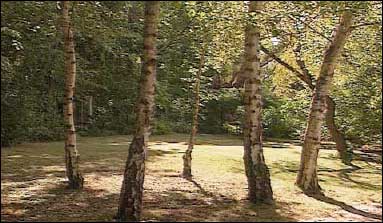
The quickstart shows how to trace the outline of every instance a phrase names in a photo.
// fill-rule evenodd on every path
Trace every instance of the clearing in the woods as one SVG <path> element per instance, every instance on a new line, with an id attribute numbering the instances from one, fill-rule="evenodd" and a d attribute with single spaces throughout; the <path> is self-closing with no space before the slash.
<path id="1" fill-rule="evenodd" d="M 300 159 L 300 142 L 275 140 L 265 141 L 265 158 L 271 172 L 271 180 L 276 202 L 271 206 L 249 204 L 246 200 L 247 185 L 242 158 L 243 154 L 242 138 L 233 136 L 199 135 L 193 154 L 193 180 L 187 180 L 180 177 L 182 169 L 182 153 L 186 150 L 188 135 L 151 136 L 144 189 L 144 207 L 142 220 L 147 221 L 381 221 L 382 211 L 382 192 L 381 157 L 357 151 L 353 167 L 342 164 L 336 156 L 335 150 L 325 149 L 320 150 L 318 178 L 326 196 L 314 198 L 304 195 L 294 184 Z M 66 189 L 64 159 L 63 154 L 64 142 L 34 143 L 25 143 L 12 148 L 2 148 L 1 153 L 1 221 L 112 221 L 117 208 L 123 171 L 131 136 L 113 136 L 111 137 L 80 137 L 78 143 L 81 159 L 81 166 L 85 179 L 84 189 L 80 191 Z"/>

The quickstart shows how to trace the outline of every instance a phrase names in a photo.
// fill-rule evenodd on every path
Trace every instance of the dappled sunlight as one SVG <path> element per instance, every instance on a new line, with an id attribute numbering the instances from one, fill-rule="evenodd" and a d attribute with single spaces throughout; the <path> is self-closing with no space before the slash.
<path id="1" fill-rule="evenodd" d="M 103 196 L 104 194 L 108 194 L 119 193 L 120 189 L 121 189 L 122 177 L 122 173 L 118 175 L 106 176 L 100 175 L 96 173 L 92 173 L 90 174 L 86 174 L 85 176 L 86 178 L 85 187 L 90 188 L 96 190 L 102 190 L 103 192 L 102 194 L 98 194 L 98 196 Z"/>
<path id="2" fill-rule="evenodd" d="M 120 143 L 110 143 L 105 145 L 114 146 L 119 146 L 123 145 L 123 146 L 131 144 L 129 143 L 131 142 L 122 143 L 124 142 Z"/>
<path id="3" fill-rule="evenodd" d="M 274 148 L 297 148 L 297 146 L 294 146 L 290 143 L 284 143 L 268 142 L 264 142 L 263 146 L 265 147 Z"/>
<path id="4" fill-rule="evenodd" d="M 93 222 L 141 221 L 146 222 L 213 222 L 382 221 L 382 34 L 382 1 L 351 2 L 311 1 L 88 1 L 1 1 L 1 8 L 1 87 L 1 217 L 2 221 Z"/>
<path id="5" fill-rule="evenodd" d="M 60 172 L 64 171 L 65 173 L 65 167 L 63 166 L 44 166 L 40 168 L 42 169 L 41 170 L 45 172 Z"/>
<path id="6" fill-rule="evenodd" d="M 187 143 L 161 141 L 158 136 L 149 143 L 148 160 L 146 167 L 143 220 L 168 221 L 255 221 L 267 220 L 288 221 L 319 219 L 333 217 L 337 219 L 356 219 L 355 214 L 349 215 L 347 211 L 335 205 L 320 201 L 305 195 L 294 184 L 300 157 L 300 147 L 286 142 L 267 142 L 264 147 L 265 159 L 270 169 L 272 187 L 277 204 L 270 208 L 253 206 L 247 203 L 247 182 L 244 171 L 243 158 L 243 146 L 224 143 L 217 145 L 208 142 L 208 137 L 204 136 L 205 143 L 195 146 L 193 153 L 192 170 L 193 178 L 188 180 L 181 177 L 182 167 L 182 156 L 187 147 Z M 127 136 L 90 138 L 81 138 L 81 168 L 85 177 L 84 190 L 74 191 L 66 188 L 65 166 L 62 160 L 53 158 L 61 157 L 63 150 L 57 142 L 40 147 L 32 143 L 6 151 L 6 155 L 2 155 L 2 216 L 7 220 L 44 220 L 48 214 L 52 221 L 68 221 L 74 218 L 80 220 L 111 221 L 116 211 L 128 148 Z M 320 151 L 318 174 L 324 191 L 328 196 L 352 206 L 356 209 L 363 206 L 374 210 L 376 215 L 381 214 L 375 206 L 381 202 L 381 166 L 375 163 L 354 162 L 361 169 L 353 169 L 336 159 L 328 159 L 337 155 L 333 150 Z M 33 163 L 27 159 L 34 155 Z M 220 136 L 215 136 L 213 141 L 217 141 Z M 102 146 L 95 146 L 100 140 Z M 370 212 L 366 208 L 360 211 Z M 168 136 L 160 136 L 164 138 L 172 138 Z M 365 219 L 372 220 L 365 215 Z"/>
<path id="7" fill-rule="evenodd" d="M 7 158 L 21 158 L 24 156 L 20 155 L 12 155 L 10 156 L 5 157 Z"/>
<path id="8" fill-rule="evenodd" d="M 158 141 L 153 141 L 149 142 L 149 145 L 166 145 L 170 144 L 184 146 L 182 145 L 186 145 L 189 143 L 185 142 L 174 142 Z"/>
<path id="9" fill-rule="evenodd" d="M 165 142 L 157 143 L 159 142 L 153 143 L 149 142 L 148 149 L 165 150 L 182 150 L 184 151 L 187 147 L 188 146 L 184 143 L 180 142 L 181 143 L 177 142 L 171 143 Z"/>

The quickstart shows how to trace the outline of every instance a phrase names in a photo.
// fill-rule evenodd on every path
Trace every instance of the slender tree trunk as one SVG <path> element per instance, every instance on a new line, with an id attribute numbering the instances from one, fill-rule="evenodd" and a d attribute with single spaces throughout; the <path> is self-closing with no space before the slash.
<path id="1" fill-rule="evenodd" d="M 351 162 L 351 154 L 347 149 L 345 138 L 343 134 L 338 128 L 335 122 L 335 111 L 336 105 L 333 99 L 329 96 L 326 97 L 326 102 L 327 108 L 325 120 L 326 120 L 326 124 L 332 138 L 332 139 L 336 144 L 336 148 L 339 156 L 344 164 L 350 164 Z"/>
<path id="2" fill-rule="evenodd" d="M 332 139 L 336 144 L 337 151 L 343 163 L 350 164 L 350 158 L 349 154 L 347 150 L 345 139 L 343 134 L 338 128 L 335 123 L 335 108 L 336 104 L 330 96 L 326 96 L 326 104 L 327 108 L 326 112 L 325 117 L 326 124 Z M 303 80 L 314 93 L 315 87 L 313 84 L 313 78 L 308 69 L 302 57 L 301 52 L 301 46 L 299 42 L 297 47 L 294 51 L 296 57 L 296 61 L 300 68 L 301 68 Z"/>
<path id="3" fill-rule="evenodd" d="M 86 120 L 87 118 L 86 124 L 87 122 L 87 126 L 91 124 L 92 123 L 93 115 L 93 96 L 89 96 L 87 97 L 88 99 L 88 114 Z"/>
<path id="4" fill-rule="evenodd" d="M 189 141 L 188 148 L 183 156 L 183 177 L 188 178 L 192 177 L 191 170 L 192 152 L 195 142 L 196 135 L 198 130 L 198 115 L 199 111 L 200 95 L 199 96 L 200 88 L 200 79 L 202 72 L 202 71 L 204 64 L 204 57 L 205 51 L 204 46 L 201 51 L 199 69 L 197 73 L 195 87 L 195 97 L 193 115 L 192 127 Z"/>
<path id="5" fill-rule="evenodd" d="M 84 128 L 85 124 L 84 123 L 84 98 L 81 102 L 81 115 L 80 113 L 81 121 L 81 125 L 80 123 L 81 128 Z"/>
<path id="6" fill-rule="evenodd" d="M 301 155 L 301 161 L 296 183 L 306 194 L 316 194 L 321 193 L 321 189 L 318 183 L 317 172 L 317 159 L 320 146 L 321 130 L 322 123 L 325 117 L 326 109 L 326 100 L 332 80 L 337 59 L 340 54 L 348 36 L 352 22 L 352 13 L 347 10 L 342 16 L 339 24 L 333 34 L 333 38 L 325 52 L 323 61 L 321 67 L 319 76 L 316 82 L 316 86 L 313 94 L 308 122 L 305 134 L 304 142 Z"/>
<path id="7" fill-rule="evenodd" d="M 92 117 L 93 115 L 93 96 L 89 96 L 89 117 Z"/>
<path id="8" fill-rule="evenodd" d="M 248 184 L 248 196 L 250 201 L 254 203 L 260 202 L 267 203 L 272 203 L 273 199 L 273 194 L 271 186 L 269 170 L 264 159 L 262 144 L 262 126 L 261 117 L 262 105 L 261 82 L 259 52 L 259 46 L 260 34 L 258 28 L 250 23 L 247 27 L 245 35 L 245 62 L 244 66 L 245 78 L 245 93 L 244 97 L 245 111 L 244 142 L 244 160 L 245 168 Z M 259 12 L 262 8 L 263 2 L 251 1 L 249 7 L 249 12 Z"/>
<path id="9" fill-rule="evenodd" d="M 79 154 L 76 147 L 76 137 L 74 119 L 74 111 L 73 106 L 75 85 L 76 73 L 76 63 L 74 42 L 73 33 L 70 20 L 68 9 L 69 1 L 63 1 L 63 22 L 64 42 L 65 64 L 65 86 L 64 109 L 64 116 L 65 122 L 67 126 L 66 132 L 65 151 L 66 173 L 69 181 L 69 187 L 75 189 L 82 188 L 84 180 L 81 174 L 79 166 Z"/>
<path id="10" fill-rule="evenodd" d="M 117 217 L 119 221 L 139 221 L 141 213 L 142 207 L 143 188 L 145 172 L 145 163 L 148 141 L 150 133 L 150 121 L 153 113 L 156 75 L 156 39 L 158 31 L 158 21 L 160 9 L 160 2 L 156 1 L 149 1 L 145 3 L 144 47 L 142 72 L 140 86 L 140 92 L 136 108 L 136 131 L 133 139 L 130 145 L 121 190 Z"/>

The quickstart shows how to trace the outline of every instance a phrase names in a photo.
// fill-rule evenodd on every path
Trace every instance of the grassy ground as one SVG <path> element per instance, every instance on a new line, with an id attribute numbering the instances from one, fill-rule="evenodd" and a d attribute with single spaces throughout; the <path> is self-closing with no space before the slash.
<path id="1" fill-rule="evenodd" d="M 193 180 L 189 181 L 179 177 L 182 166 L 182 153 L 186 148 L 187 135 L 151 136 L 150 148 L 145 183 L 143 220 L 148 221 L 332 221 L 380 221 L 382 213 L 382 168 L 381 163 L 360 160 L 353 163 L 361 169 L 344 165 L 336 158 L 334 150 L 320 150 L 319 173 L 320 183 L 326 196 L 319 199 L 305 196 L 294 184 L 300 158 L 300 145 L 296 142 L 271 141 L 265 143 L 265 158 L 271 172 L 271 180 L 276 204 L 271 206 L 249 204 L 246 199 L 247 186 L 242 159 L 243 150 L 241 138 L 230 136 L 214 136 L 202 135 L 197 138 L 197 145 L 193 153 Z M 22 144 L 11 149 L 3 148 L 1 152 L 1 221 L 112 221 L 116 211 L 124 164 L 126 159 L 130 136 L 114 136 L 112 137 L 79 138 L 78 146 L 81 156 L 81 167 L 85 177 L 85 188 L 81 191 L 65 189 L 65 178 L 63 142 L 37 143 Z"/>

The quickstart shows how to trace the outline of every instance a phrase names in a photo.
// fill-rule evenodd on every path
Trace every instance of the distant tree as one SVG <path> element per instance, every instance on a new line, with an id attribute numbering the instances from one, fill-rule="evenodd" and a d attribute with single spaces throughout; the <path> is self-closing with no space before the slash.
<path id="1" fill-rule="evenodd" d="M 205 52 L 205 50 L 204 45 L 201 50 L 200 57 L 200 63 L 195 82 L 194 100 L 193 117 L 192 124 L 189 141 L 188 148 L 183 156 L 183 177 L 188 178 L 192 176 L 191 171 L 192 151 L 194 147 L 196 135 L 198 130 L 198 118 L 200 103 L 200 85 L 201 75 L 204 64 Z"/>

